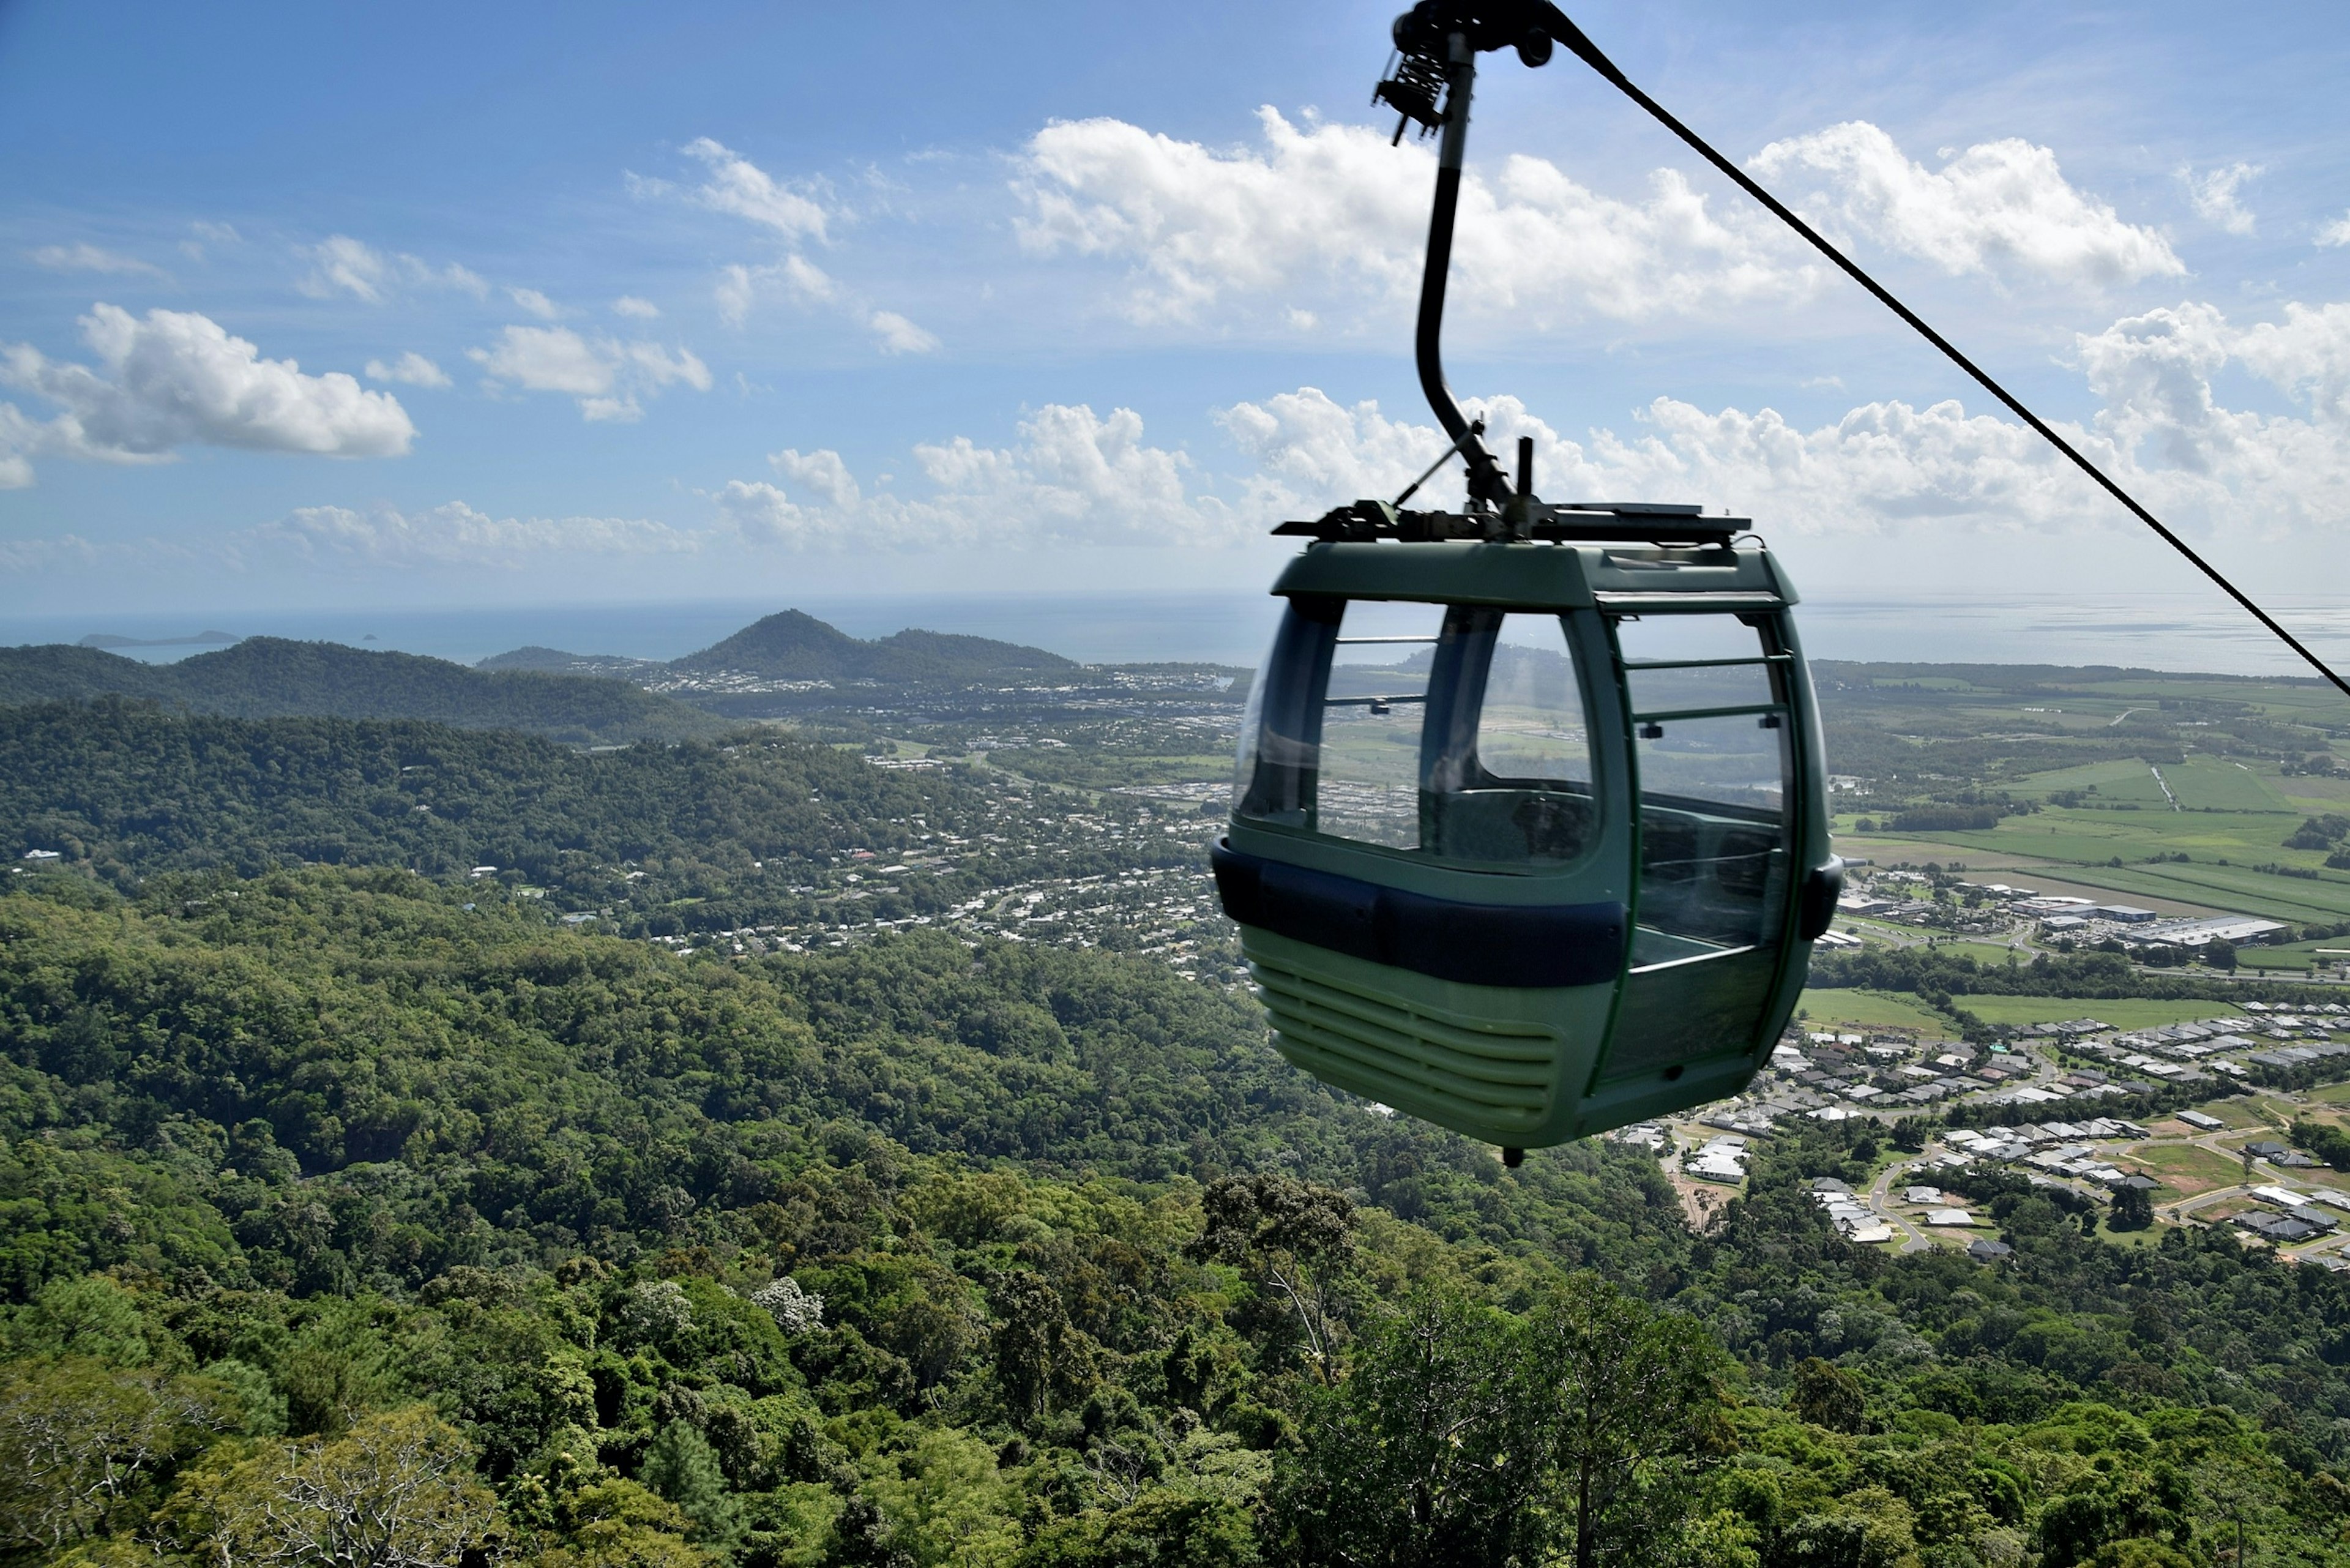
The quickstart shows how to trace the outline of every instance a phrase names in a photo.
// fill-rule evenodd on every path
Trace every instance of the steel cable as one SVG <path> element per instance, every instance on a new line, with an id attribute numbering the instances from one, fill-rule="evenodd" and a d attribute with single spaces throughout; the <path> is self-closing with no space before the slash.
<path id="1" fill-rule="evenodd" d="M 2336 671 L 2041 418 L 1819 233 L 1632 81 L 1554 5 L 1542 5 L 1552 36 L 1792 229 L 1934 346 L 2170 545 L 2345 696 L 2350 696 L 2350 680 Z"/>

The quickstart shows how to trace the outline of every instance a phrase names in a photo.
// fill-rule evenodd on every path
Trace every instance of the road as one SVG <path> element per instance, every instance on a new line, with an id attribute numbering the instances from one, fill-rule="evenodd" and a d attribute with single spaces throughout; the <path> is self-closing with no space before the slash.
<path id="1" fill-rule="evenodd" d="M 2160 1214 L 2173 1222 L 2190 1222 L 2198 1213 L 2250 1197 L 2253 1187 L 2267 1185 L 2313 1186 L 2312 1170 L 2278 1168 L 2264 1158 L 2254 1157 L 2250 1176 L 2244 1181 L 2202 1192 L 2165 1206 Z M 2224 1128 L 2187 1137 L 2150 1138 L 2128 1145 L 2124 1153 L 2149 1147 L 2190 1146 L 2202 1148 L 2230 1161 L 2241 1161 L 2242 1150 L 2227 1147 L 2220 1141 L 2227 1137 L 2262 1132 L 2276 1136 L 2274 1128 Z M 2326 1251 L 2341 1250 L 2350 1240 L 2338 1231 L 2321 1235 L 2299 1246 L 2277 1249 L 2286 1258 L 2309 1258 Z"/>
<path id="2" fill-rule="evenodd" d="M 1906 1185 L 1911 1179 L 1908 1173 L 1909 1162 L 1897 1162 L 1879 1173 L 1867 1196 L 1868 1206 L 1902 1238 L 1898 1251 L 1905 1254 L 1929 1250 L 1934 1244 L 1923 1231 L 1895 1210 L 1888 1190 L 1898 1174 Z M 1946 1152 L 1929 1144 L 1925 1158 L 1939 1158 Z"/>

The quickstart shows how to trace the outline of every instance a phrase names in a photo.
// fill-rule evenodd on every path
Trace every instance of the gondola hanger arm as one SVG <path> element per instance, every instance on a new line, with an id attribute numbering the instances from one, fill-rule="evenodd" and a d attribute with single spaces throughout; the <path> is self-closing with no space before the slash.
<path id="1" fill-rule="evenodd" d="M 1504 0 L 1491 5 L 1425 0 L 1396 21 L 1394 34 L 1399 61 L 1394 83 L 1382 83 L 1379 98 L 1427 128 L 1458 131 L 1429 104 L 1427 113 L 1409 91 L 1417 57 L 1421 79 L 1430 76 L 1426 65 L 1451 58 L 1436 41 L 1462 40 L 1472 53 L 1514 47 L 1526 66 L 1538 67 L 1549 58 L 1554 42 L 1575 55 L 1800 236 L 1923 337 L 2072 462 L 2346 697 L 2350 683 L 2062 435 L 1831 242 L 1635 83 L 1556 5 L 1546 0 Z M 1423 379 L 1431 356 L 1423 355 Z M 1450 222 L 1444 235 L 1449 254 Z"/>

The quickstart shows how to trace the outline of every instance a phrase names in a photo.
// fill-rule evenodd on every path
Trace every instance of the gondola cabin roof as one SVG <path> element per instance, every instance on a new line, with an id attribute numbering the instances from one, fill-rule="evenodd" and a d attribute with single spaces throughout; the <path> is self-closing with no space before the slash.
<path id="1" fill-rule="evenodd" d="M 1772 610 L 1797 603 L 1797 594 L 1767 550 L 1723 545 L 1708 547 L 1514 542 L 1444 541 L 1419 543 L 1326 542 L 1311 545 L 1287 565 L 1272 590 L 1275 595 L 1319 595 L 1353 599 L 1391 599 L 1555 609 L 1595 608 L 1632 613 L 1647 608 Z"/>

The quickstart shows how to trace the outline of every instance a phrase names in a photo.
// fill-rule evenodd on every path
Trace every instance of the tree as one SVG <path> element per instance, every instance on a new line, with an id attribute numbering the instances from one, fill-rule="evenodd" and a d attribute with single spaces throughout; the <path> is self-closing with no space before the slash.
<path id="1" fill-rule="evenodd" d="M 716 1452 L 697 1428 L 682 1420 L 673 1420 L 664 1427 L 648 1450 L 639 1477 L 643 1484 L 683 1511 L 699 1528 L 698 1539 L 704 1544 L 723 1550 L 732 1544 L 742 1529 L 741 1507 L 729 1490 Z"/>
<path id="2" fill-rule="evenodd" d="M 2039 1517 L 2040 1542 L 2047 1568 L 2068 1568 L 2096 1554 L 2106 1561 L 2159 1563 L 2161 1558 L 2118 1552 L 2120 1543 L 2139 1539 L 2156 1542 L 2167 1537 L 2173 1547 L 2184 1547 L 2191 1539 L 2196 1496 L 2185 1475 L 2168 1464 L 2158 1463 L 2141 1470 L 2136 1468 L 2093 1474 L 2077 1480 L 2071 1490 L 2051 1501 Z M 2110 1545 L 2117 1549 L 2110 1553 L 2099 1551 Z"/>
<path id="3" fill-rule="evenodd" d="M 2335 1170 L 2350 1170 L 2350 1136 L 2333 1125 L 2297 1116 L 2290 1125 L 2288 1136 L 2293 1143 L 2314 1155 Z"/>
<path id="4" fill-rule="evenodd" d="M 714 1559 L 681 1538 L 693 1524 L 679 1509 L 633 1481 L 608 1477 L 559 1491 L 556 1521 L 563 1540 L 531 1560 L 530 1568 L 710 1568 Z"/>
<path id="5" fill-rule="evenodd" d="M 1014 1558 L 1014 1568 L 1253 1568 L 1259 1559 L 1246 1512 L 1228 1501 L 1158 1490 L 1118 1510 L 1091 1512 L 1049 1524 Z"/>
<path id="6" fill-rule="evenodd" d="M 422 1405 L 366 1417 L 337 1439 L 270 1444 L 226 1470 L 205 1470 L 184 1482 L 167 1511 L 167 1532 L 183 1550 L 203 1561 L 265 1568 L 335 1564 L 363 1568 L 453 1568 L 492 1542 L 495 1501 L 473 1472 L 471 1449 L 462 1435 Z"/>
<path id="7" fill-rule="evenodd" d="M 889 1525 L 886 1540 L 915 1568 L 988 1568 L 1007 1560 L 1020 1544 L 1021 1529 L 1013 1516 L 1015 1496 L 998 1466 L 995 1450 L 976 1438 L 959 1431 L 923 1431 L 896 1459 L 897 1476 L 873 1476 L 866 1485 Z"/>
<path id="8" fill-rule="evenodd" d="M 1805 1359 L 1796 1366 L 1788 1406 L 1806 1422 L 1837 1432 L 1858 1433 L 1865 1424 L 1866 1397 L 1860 1383 L 1849 1373 L 1817 1356 Z"/>
<path id="9" fill-rule="evenodd" d="M 1528 1376 L 1534 1359 L 1519 1346 L 1526 1325 L 1496 1310 L 1454 1297 L 1435 1296 L 1417 1302 L 1368 1333 L 1347 1380 L 1309 1406 L 1303 1459 L 1286 1473 L 1279 1496 L 1283 1530 L 1303 1560 L 1399 1568 L 1506 1564 L 1534 1544 L 1539 1530 L 1534 1503 L 1545 1480 L 1543 1386 Z"/>
<path id="10" fill-rule="evenodd" d="M 2237 950 L 2234 944 L 2224 939 L 2214 938 L 2206 947 L 2203 955 L 2205 963 L 2213 969 L 2232 972 L 2238 965 Z"/>
<path id="11" fill-rule="evenodd" d="M 1521 1345 L 1521 1373 L 1539 1391 L 1542 1451 L 1557 1501 L 1554 1516 L 1571 1521 L 1572 1558 L 1577 1568 L 1593 1568 L 1604 1545 L 1636 1558 L 1680 1521 L 1690 1482 L 1730 1446 L 1717 1380 L 1726 1369 L 1722 1351 L 1697 1321 L 1679 1314 L 1660 1313 L 1586 1272 L 1575 1276 L 1531 1312 Z"/>
<path id="12" fill-rule="evenodd" d="M 1059 1406 L 1081 1400 L 1093 1383 L 1094 1346 L 1089 1337 L 1071 1324 L 1061 1299 L 1044 1277 L 1031 1269 L 1011 1271 L 993 1290 L 992 1304 L 1000 1321 L 993 1336 L 996 1377 L 1014 1417 L 1024 1423 L 1036 1419 Z"/>
<path id="13" fill-rule="evenodd" d="M 2106 1229 L 2115 1231 L 2142 1231 L 2150 1228 L 2154 1221 L 2154 1207 L 2150 1192 L 2141 1188 L 2125 1186 L 2115 1190 L 2106 1220 Z"/>
<path id="14" fill-rule="evenodd" d="M 1192 1257 L 1245 1267 L 1290 1309 L 1305 1341 L 1308 1356 L 1326 1385 L 1336 1382 L 1336 1284 L 1354 1254 L 1353 1206 L 1342 1193 L 1270 1173 L 1219 1179 L 1202 1193 L 1203 1233 L 1187 1251 Z"/>
<path id="15" fill-rule="evenodd" d="M 207 1380 L 166 1376 L 151 1369 L 122 1370 L 78 1357 L 10 1368 L 0 1385 L 0 1542 L 49 1552 L 107 1530 L 177 1459 L 193 1452 L 225 1425 L 233 1397 Z"/>

